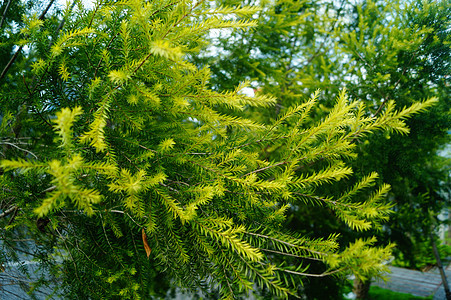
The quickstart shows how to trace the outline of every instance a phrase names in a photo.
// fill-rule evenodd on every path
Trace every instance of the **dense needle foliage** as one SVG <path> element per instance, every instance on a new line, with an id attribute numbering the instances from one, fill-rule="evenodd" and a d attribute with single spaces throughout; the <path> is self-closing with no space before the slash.
<path id="1" fill-rule="evenodd" d="M 393 205 L 394 212 L 382 231 L 355 232 L 349 230 L 337 221 L 328 209 L 311 209 L 308 205 L 288 210 L 289 227 L 305 234 L 325 235 L 330 232 L 341 232 L 341 242 L 352 241 L 355 237 L 377 235 L 380 243 L 396 243 L 394 263 L 417 269 L 427 262 L 422 258 L 432 255 L 431 234 L 435 236 L 439 224 L 446 220 L 437 218 L 449 205 L 451 187 L 450 160 L 441 156 L 442 150 L 450 141 L 450 92 L 449 75 L 451 71 L 451 5 L 450 1 L 392 0 L 332 1 L 328 0 L 314 1 L 251 1 L 221 0 L 221 4 L 259 3 L 263 8 L 255 17 L 259 20 L 256 30 L 223 32 L 214 37 L 215 46 L 221 50 L 216 53 L 203 52 L 193 60 L 200 65 L 211 64 L 212 78 L 211 83 L 216 89 L 229 88 L 247 79 L 256 93 L 270 94 L 277 98 L 277 105 L 264 111 L 250 109 L 239 113 L 240 116 L 251 116 L 265 122 L 275 119 L 285 110 L 320 87 L 319 104 L 310 116 L 312 123 L 322 120 L 332 108 L 341 89 L 346 86 L 350 99 L 365 102 L 368 115 L 378 115 L 389 101 L 394 100 L 397 106 L 408 106 L 423 98 L 437 97 L 438 103 L 426 113 L 415 115 L 406 122 L 411 130 L 408 135 L 390 134 L 386 132 L 378 132 L 356 143 L 357 158 L 350 161 L 356 176 L 331 185 L 323 185 L 316 195 L 338 195 L 359 179 L 371 172 L 379 173 L 378 183 L 387 182 L 391 187 L 387 198 Z M 339 280 L 309 279 L 304 286 L 307 297 L 336 300 L 339 295 Z M 263 148 L 265 157 L 278 157 L 277 148 Z M 336 287 L 336 292 L 327 292 L 327 282 Z"/>
<path id="2" fill-rule="evenodd" d="M 1 106 L 1 203 L 2 265 L 20 258 L 14 255 L 19 236 L 30 237 L 37 245 L 33 254 L 52 275 L 63 283 L 55 292 L 68 297 L 146 299 L 165 289 L 156 282 L 163 276 L 185 288 L 219 291 L 221 297 L 231 298 L 258 285 L 279 296 L 295 295 L 303 276 L 321 277 L 333 274 L 354 274 L 361 278 L 382 273 L 392 245 L 378 249 L 373 238 L 357 239 L 344 249 L 339 249 L 337 234 L 315 239 L 288 231 L 283 227 L 287 209 L 301 206 L 325 206 L 352 230 L 361 231 L 377 228 L 388 218 L 391 205 L 384 201 L 389 185 L 376 185 L 377 173 L 369 173 L 337 196 L 317 195 L 322 185 L 350 177 L 353 172 L 346 160 L 356 156 L 356 141 L 374 131 L 409 133 L 404 120 L 437 102 L 433 98 L 397 110 L 393 102 L 388 101 L 377 117 L 367 113 L 363 101 L 351 101 L 342 88 L 329 112 L 320 120 L 312 122 L 311 116 L 319 107 L 317 90 L 307 99 L 300 97 L 272 120 L 265 122 L 239 116 L 230 112 L 263 111 L 273 108 L 279 99 L 262 94 L 251 98 L 242 92 L 248 83 L 244 82 L 230 90 L 222 91 L 210 87 L 210 68 L 193 65 L 187 58 L 196 56 L 206 43 L 206 34 L 213 29 L 247 30 L 258 24 L 250 18 L 260 10 L 255 7 L 218 6 L 213 8 L 202 1 L 99 1 L 88 11 L 79 3 L 63 12 L 64 22 L 28 15 L 15 43 L 28 47 L 12 66 L 4 69 L 0 84 Z M 328 270 L 317 274 L 309 269 L 309 261 L 322 261 Z M 261 149 L 272 149 L 278 155 L 267 157 Z M 46 283 L 45 277 L 32 288 Z"/>

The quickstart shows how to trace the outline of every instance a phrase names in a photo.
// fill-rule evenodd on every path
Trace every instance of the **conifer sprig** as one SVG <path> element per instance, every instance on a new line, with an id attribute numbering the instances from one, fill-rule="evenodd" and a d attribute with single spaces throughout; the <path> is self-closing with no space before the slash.
<path id="1" fill-rule="evenodd" d="M 125 298 L 147 298 L 154 284 L 146 276 L 160 268 L 190 288 L 206 282 L 217 287 L 224 299 L 252 289 L 255 283 L 282 297 L 295 294 L 296 280 L 305 276 L 321 276 L 352 271 L 363 278 L 369 273 L 383 271 L 382 261 L 388 258 L 390 248 L 375 248 L 373 240 L 359 240 L 340 252 L 338 235 L 313 239 L 282 229 L 287 214 L 301 205 L 324 205 L 353 230 L 361 231 L 379 227 L 387 217 L 391 206 L 382 199 L 389 186 L 375 187 L 377 174 L 369 174 L 338 197 L 324 196 L 320 188 L 350 178 L 353 172 L 346 159 L 355 157 L 356 139 L 378 130 L 408 131 L 404 119 L 433 105 L 434 99 L 397 111 L 392 103 L 387 103 L 381 116 L 366 116 L 362 103 L 350 101 L 344 89 L 340 92 L 332 109 L 322 120 L 313 123 L 311 117 L 319 106 L 320 91 L 315 92 L 307 101 L 282 110 L 278 117 L 265 123 L 253 116 L 244 117 L 247 111 L 258 111 L 278 105 L 276 97 L 260 94 L 252 98 L 243 94 L 247 81 L 228 91 L 218 91 L 208 87 L 211 73 L 208 67 L 199 68 L 188 60 L 205 42 L 205 33 L 212 29 L 246 29 L 257 24 L 248 17 L 258 13 L 259 8 L 222 6 L 210 9 L 201 1 L 151 1 L 129 0 L 116 2 L 98 2 L 93 12 L 67 16 L 67 27 L 51 47 L 32 64 L 32 73 L 41 76 L 38 86 L 41 90 L 32 108 L 46 103 L 42 111 L 54 123 L 53 132 L 41 131 L 38 136 L 56 136 L 44 152 L 49 158 L 43 161 L 20 157 L 2 160 L 0 166 L 13 177 L 31 179 L 45 191 L 37 194 L 33 187 L 33 199 L 23 207 L 27 214 L 53 218 L 64 224 L 65 239 L 78 243 L 76 247 L 67 247 L 64 268 L 82 269 L 75 290 L 85 290 L 86 284 L 95 284 L 91 288 Z M 323 273 L 311 272 L 307 262 L 322 262 L 328 269 Z M 40 30 L 46 23 L 30 20 L 26 31 Z M 67 211 L 74 211 L 73 216 L 65 216 Z M 34 117 L 44 119 L 39 112 Z"/>

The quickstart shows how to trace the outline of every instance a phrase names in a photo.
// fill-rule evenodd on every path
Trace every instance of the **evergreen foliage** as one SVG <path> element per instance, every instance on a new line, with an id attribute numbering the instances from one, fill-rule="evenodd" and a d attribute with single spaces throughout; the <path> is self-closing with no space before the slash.
<path id="1" fill-rule="evenodd" d="M 197 67 L 191 60 L 207 43 L 207 33 L 214 29 L 248 30 L 258 25 L 250 17 L 261 11 L 253 6 L 222 5 L 211 8 L 204 1 L 97 1 L 92 10 L 85 9 L 80 1 L 66 9 L 59 27 L 53 18 L 26 17 L 15 42 L 30 49 L 1 79 L 1 196 L 2 250 L 7 254 L 15 251 L 14 239 L 21 233 L 46 246 L 34 254 L 62 284 L 56 292 L 67 297 L 146 299 L 165 292 L 156 279 L 161 276 L 191 290 L 219 291 L 221 297 L 230 299 L 259 285 L 279 297 L 295 295 L 300 281 L 306 276 L 319 277 L 335 274 L 354 274 L 360 278 L 382 273 L 393 246 L 377 247 L 375 238 L 358 239 L 340 250 L 337 234 L 315 238 L 286 230 L 283 226 L 289 209 L 324 206 L 352 230 L 364 231 L 379 227 L 387 219 L 392 205 L 383 200 L 389 185 L 376 185 L 376 173 L 369 173 L 336 197 L 319 192 L 323 186 L 349 178 L 354 173 L 347 160 L 356 156 L 357 141 L 373 132 L 410 132 L 405 120 L 438 102 L 433 97 L 398 110 L 390 101 L 376 116 L 368 114 L 363 101 L 350 100 L 344 88 L 336 95 L 334 104 L 321 120 L 312 118 L 321 108 L 319 90 L 306 99 L 292 95 L 294 101 L 271 121 L 246 115 L 250 111 L 266 112 L 278 106 L 282 98 L 260 94 L 254 97 L 244 95 L 245 82 L 225 91 L 212 88 L 210 67 Z M 322 261 L 328 268 L 317 274 L 310 268 L 310 262 Z M 0 256 L 2 265 L 12 258 Z"/>
<path id="2" fill-rule="evenodd" d="M 210 64 L 212 72 L 211 82 L 214 87 L 230 89 L 240 81 L 248 80 L 257 94 L 263 93 L 275 96 L 278 102 L 274 109 L 265 111 L 247 110 L 242 116 L 252 115 L 263 122 L 272 121 L 300 99 L 322 87 L 319 105 L 313 108 L 310 123 L 324 118 L 333 108 L 335 98 L 343 87 L 347 88 L 350 99 L 364 102 L 366 107 L 363 113 L 371 116 L 378 115 L 392 100 L 399 106 L 409 106 L 421 99 L 437 97 L 437 105 L 426 113 L 416 115 L 407 121 L 410 131 L 409 136 L 379 132 L 356 142 L 355 160 L 350 161 L 356 176 L 332 185 L 323 185 L 316 196 L 338 195 L 372 172 L 379 174 L 377 183 L 387 182 L 393 187 L 387 194 L 395 212 L 381 232 L 370 232 L 379 236 L 379 241 L 397 243 L 394 254 L 410 267 L 418 267 L 426 253 L 418 254 L 426 249 L 431 250 L 428 232 L 436 226 L 438 214 L 449 205 L 450 178 L 450 162 L 439 155 L 439 151 L 449 143 L 450 105 L 450 90 L 449 79 L 451 58 L 450 37 L 450 19 L 451 7 L 448 1 L 327 1 L 258 1 L 263 7 L 257 17 L 260 21 L 256 30 L 244 32 L 227 32 L 214 39 L 222 50 L 213 56 L 206 52 L 193 59 L 197 65 Z M 311 210 L 309 206 L 287 210 L 291 227 L 309 235 L 314 227 L 316 235 L 326 235 L 330 232 L 342 232 L 342 242 L 352 241 L 357 235 L 338 223 L 328 210 Z M 326 281 L 312 279 L 304 288 L 309 297 L 326 299 L 323 290 Z M 277 157 L 276 148 L 266 148 L 264 152 L 265 157 Z M 235 5 L 242 1 L 219 1 Z M 331 300 L 341 296 L 337 293 L 329 295 Z"/>

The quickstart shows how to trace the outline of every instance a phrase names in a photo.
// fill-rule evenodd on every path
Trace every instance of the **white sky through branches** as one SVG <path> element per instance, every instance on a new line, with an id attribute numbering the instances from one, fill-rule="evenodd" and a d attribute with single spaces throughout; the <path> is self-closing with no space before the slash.
<path id="1" fill-rule="evenodd" d="M 62 8 L 64 8 L 69 5 L 69 7 L 74 0 L 57 0 L 57 5 Z M 93 0 L 82 0 L 83 5 L 87 8 L 92 8 L 94 5 L 95 1 Z"/>

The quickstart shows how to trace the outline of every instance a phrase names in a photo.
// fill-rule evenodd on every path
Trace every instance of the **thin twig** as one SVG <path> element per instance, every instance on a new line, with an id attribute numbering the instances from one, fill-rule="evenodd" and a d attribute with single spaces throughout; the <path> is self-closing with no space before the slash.
<path id="1" fill-rule="evenodd" d="M 12 65 L 21 51 L 23 47 L 24 46 L 20 46 L 19 48 L 14 54 L 10 60 L 5 67 L 0 75 L 0 81 L 2 80 L 8 71 L 9 69 Z"/>
<path id="2" fill-rule="evenodd" d="M 99 213 L 102 224 L 102 228 L 104 233 L 104 235 L 109 246 L 112 252 L 111 252 L 114 257 L 115 255 L 115 257 L 119 263 L 122 267 L 124 270 L 125 268 L 125 267 L 119 258 L 114 250 L 114 249 L 108 237 L 105 227 L 105 223 L 103 219 L 102 215 L 103 214 Z"/>
<path id="3" fill-rule="evenodd" d="M 4 78 L 6 74 L 16 59 L 21 51 L 23 47 L 24 46 L 20 46 L 13 56 L 7 64 L 0 75 L 0 81 Z M 55 1 L 53 0 L 51 0 L 47 7 L 45 9 L 41 14 L 39 17 L 39 20 L 43 20 L 46 14 Z"/>
<path id="4" fill-rule="evenodd" d="M 61 240 L 64 244 L 71 259 L 71 261 L 73 264 L 75 271 L 75 275 L 77 279 L 81 284 L 82 286 L 86 286 L 89 290 L 95 294 L 95 292 L 87 285 L 82 282 L 79 276 L 79 271 L 77 267 L 76 261 L 73 256 L 66 242 L 66 238 L 62 235 L 58 229 L 59 228 L 55 228 L 55 230 L 58 234 Z"/>
<path id="5" fill-rule="evenodd" d="M 9 220 L 7 224 L 7 226 L 11 225 L 12 223 L 15 219 L 18 211 L 19 211 L 19 207 L 16 206 L 13 212 L 13 214 Z"/>
<path id="6" fill-rule="evenodd" d="M 262 248 L 259 248 L 259 250 L 266 252 L 278 254 L 285 256 L 295 257 L 297 258 L 310 260 L 319 261 L 323 261 L 321 260 L 313 257 L 301 256 L 289 253 L 286 253 L 274 250 Z"/>
<path id="7" fill-rule="evenodd" d="M 242 175 L 241 177 L 244 177 L 250 175 L 254 173 L 257 173 L 274 167 L 282 165 L 289 163 L 291 162 L 289 161 L 283 161 L 278 163 L 277 163 L 273 165 L 268 166 L 263 168 L 257 169 L 247 173 L 247 174 Z"/>
<path id="8" fill-rule="evenodd" d="M 115 36 L 113 36 L 106 48 L 107 51 L 110 47 L 112 43 L 120 33 L 120 32 L 121 31 L 117 32 Z M 102 57 L 99 62 L 95 70 L 93 78 L 94 76 L 94 79 L 97 75 L 97 73 L 100 67 L 104 57 Z"/>
<path id="9" fill-rule="evenodd" d="M 64 25 L 66 20 L 64 15 L 58 26 L 55 32 L 55 41 L 58 36 L 59 31 L 61 30 Z M 71 13 L 76 3 L 76 0 L 73 0 L 73 1 L 69 9 L 69 13 Z M 51 47 L 54 41 L 52 38 L 49 42 L 49 48 Z"/>
<path id="10" fill-rule="evenodd" d="M 344 268 L 340 269 L 332 270 L 334 271 L 324 272 L 319 274 L 307 273 L 294 271 L 286 269 L 276 268 L 276 270 L 292 274 L 301 276 L 314 277 L 324 277 L 329 276 L 336 273 L 341 272 L 345 269 Z M 260 263 L 261 265 L 266 266 L 266 264 L 262 263 Z"/>
<path id="11" fill-rule="evenodd" d="M 117 213 L 124 214 L 128 216 L 138 227 L 143 228 L 144 228 L 144 226 L 139 224 L 131 217 L 129 213 L 123 211 L 117 210 L 108 210 L 108 212 Z M 145 215 L 144 217 L 146 217 Z"/>
<path id="12" fill-rule="evenodd" d="M 270 236 L 265 235 L 252 232 L 245 231 L 244 233 L 250 235 L 256 236 L 262 238 L 268 239 L 285 245 L 296 248 L 301 248 L 311 253 L 313 253 L 322 256 L 326 256 L 327 254 L 328 253 L 323 253 L 319 251 L 317 251 L 303 247 L 304 246 L 297 245 L 281 240 L 277 238 L 274 238 Z"/>
<path id="13" fill-rule="evenodd" d="M 1 21 L 0 22 L 0 28 L 1 28 L 3 24 L 6 17 L 6 13 L 8 9 L 11 2 L 11 0 L 9 0 L 4 10 Z"/>
<path id="14" fill-rule="evenodd" d="M 18 206 L 11 206 L 11 207 L 7 209 L 2 213 L 0 214 L 0 218 L 1 218 L 5 217 L 11 213 L 18 208 L 16 207 Z"/>
<path id="15" fill-rule="evenodd" d="M 42 116 L 41 112 L 34 106 L 33 105 L 33 109 L 37 114 L 44 122 L 44 123 L 52 129 L 53 129 L 53 127 L 44 116 Z M 30 96 L 32 95 L 31 93 Z"/>
<path id="16" fill-rule="evenodd" d="M 52 186 L 41 192 L 41 193 L 45 193 L 55 190 L 57 187 L 54 185 Z"/>
<path id="17" fill-rule="evenodd" d="M 170 190 L 177 193 L 180 193 L 180 191 L 165 184 L 161 182 L 159 184 L 162 186 L 166 187 Z"/>
<path id="18" fill-rule="evenodd" d="M 411 57 L 408 64 L 405 67 L 400 77 L 393 87 L 393 91 L 394 91 L 400 82 L 402 78 L 407 70 L 408 67 L 413 59 L 415 55 L 415 52 Z M 384 96 L 384 100 L 378 108 L 375 113 L 374 116 L 377 116 L 385 105 L 388 100 L 389 95 L 388 94 L 385 98 Z"/>
<path id="19" fill-rule="evenodd" d="M 63 18 L 59 24 L 58 28 L 56 30 L 56 36 L 60 30 L 61 30 L 65 23 L 65 19 L 63 16 Z M 69 13 L 71 13 L 76 3 L 76 0 L 73 0 L 73 1 L 69 9 Z"/>
<path id="20" fill-rule="evenodd" d="M 191 14 L 193 10 L 203 2 L 205 1 L 203 0 L 202 0 L 197 3 L 184 15 L 168 29 L 168 30 L 162 37 L 163 40 L 171 31 L 174 28 L 182 22 L 185 18 Z M 133 74 L 135 74 L 153 54 L 151 51 L 141 62 L 133 71 Z"/>
<path id="21" fill-rule="evenodd" d="M 20 150 L 30 154 L 36 159 L 38 159 L 38 158 L 35 154 L 28 150 L 21 148 L 16 145 L 12 143 L 6 142 L 1 142 L 1 144 L 5 144 L 11 146 L 12 146 Z"/>

